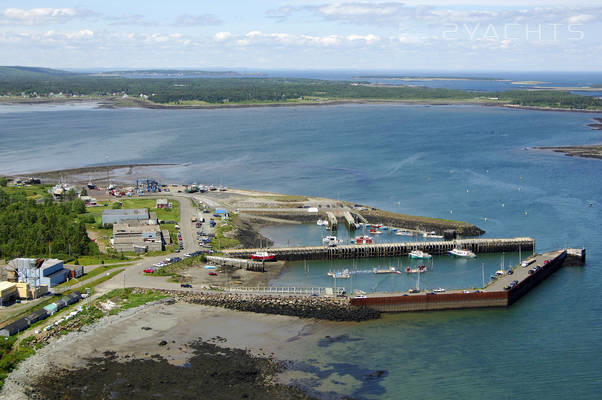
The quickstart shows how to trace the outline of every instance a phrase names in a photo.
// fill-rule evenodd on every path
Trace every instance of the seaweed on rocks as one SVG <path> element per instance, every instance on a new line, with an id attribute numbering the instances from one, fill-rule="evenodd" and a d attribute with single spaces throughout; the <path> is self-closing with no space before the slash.
<path id="1" fill-rule="evenodd" d="M 175 366 L 156 354 L 149 359 L 118 358 L 114 353 L 108 353 L 103 357 L 89 359 L 86 367 L 73 370 L 62 369 L 50 371 L 44 376 L 38 378 L 26 391 L 28 398 L 37 399 L 145 399 L 153 398 L 176 399 L 268 399 L 272 400 L 287 399 L 297 399 L 304 400 L 313 398 L 297 387 L 276 383 L 274 377 L 284 368 L 283 364 L 270 358 L 254 356 L 245 350 L 219 347 L 215 344 L 198 340 L 190 345 L 193 354 L 185 366 Z"/>

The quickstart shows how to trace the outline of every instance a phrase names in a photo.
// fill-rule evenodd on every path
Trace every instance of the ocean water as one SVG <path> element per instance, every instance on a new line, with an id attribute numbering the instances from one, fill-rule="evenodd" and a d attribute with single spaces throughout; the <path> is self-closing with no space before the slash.
<path id="1" fill-rule="evenodd" d="M 568 245 L 588 248 L 587 266 L 561 269 L 512 307 L 498 310 L 471 310 L 388 315 L 381 320 L 358 324 L 333 324 L 333 330 L 351 338 L 323 347 L 308 348 L 306 369 L 321 377 L 319 388 L 367 399 L 434 398 L 500 399 L 511 398 L 599 398 L 602 321 L 602 235 L 600 225 L 602 214 L 602 161 L 568 157 L 550 152 L 529 150 L 533 146 L 600 143 L 602 134 L 585 126 L 601 114 L 543 112 L 470 106 L 343 105 L 339 106 L 212 110 L 103 110 L 79 106 L 0 106 L 0 174 L 114 163 L 176 162 L 189 164 L 156 170 L 166 180 L 205 183 L 338 198 L 400 212 L 461 220 L 476 224 L 493 237 L 530 236 L 536 238 L 538 252 Z M 480 261 L 488 271 L 500 264 L 497 254 L 462 265 L 454 265 L 435 257 L 433 271 L 422 276 L 427 286 L 481 284 Z M 325 270 L 343 267 L 328 264 L 312 266 L 308 277 L 301 262 L 283 274 L 319 280 Z M 367 289 L 412 287 L 413 277 L 388 277 L 399 281 L 366 282 Z M 357 269 L 397 263 L 397 259 L 364 261 Z M 299 233 L 289 232 L 281 240 L 293 241 Z M 368 371 L 386 371 L 377 378 Z"/>

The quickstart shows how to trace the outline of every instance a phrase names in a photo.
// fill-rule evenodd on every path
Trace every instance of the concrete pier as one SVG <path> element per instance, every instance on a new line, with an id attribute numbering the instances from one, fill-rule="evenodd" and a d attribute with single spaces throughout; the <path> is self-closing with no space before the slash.
<path id="1" fill-rule="evenodd" d="M 278 260 L 284 260 L 337 259 L 385 257 L 393 257 L 406 255 L 413 250 L 418 249 L 433 254 L 445 254 L 456 247 L 468 249 L 476 253 L 515 252 L 522 251 L 524 255 L 535 250 L 535 240 L 527 237 L 517 238 L 495 239 L 468 239 L 448 241 L 416 242 L 408 242 L 360 245 L 340 245 L 335 247 L 319 246 L 279 248 L 269 249 L 269 252 L 275 254 Z M 249 258 L 251 254 L 266 249 L 229 249 L 222 252 L 228 257 L 243 258 Z"/>
<path id="2" fill-rule="evenodd" d="M 506 307 L 514 303 L 561 267 L 567 258 L 567 250 L 558 250 L 531 257 L 533 261 L 527 267 L 518 266 L 514 268 L 512 274 L 506 274 L 498 278 L 481 289 L 457 290 L 452 290 L 441 292 L 424 291 L 417 293 L 384 293 L 350 298 L 351 305 L 368 307 L 381 312 L 401 312 L 493 307 Z M 513 281 L 517 282 L 514 286 L 508 287 Z M 534 270 L 535 266 L 540 268 Z"/>

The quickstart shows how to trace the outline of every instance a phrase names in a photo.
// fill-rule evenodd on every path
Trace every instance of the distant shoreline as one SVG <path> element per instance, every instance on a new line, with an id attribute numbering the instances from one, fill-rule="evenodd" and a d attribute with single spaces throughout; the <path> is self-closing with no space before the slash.
<path id="1" fill-rule="evenodd" d="M 386 104 L 409 105 L 441 106 L 454 105 L 470 105 L 511 109 L 558 112 L 602 113 L 602 109 L 598 110 L 533 106 L 525 106 L 488 101 L 481 102 L 472 100 L 430 100 L 410 99 L 406 100 L 370 99 L 342 99 L 306 102 L 274 103 L 247 103 L 180 105 L 160 104 L 136 99 L 108 98 L 98 98 L 88 97 L 83 98 L 33 99 L 13 99 L 0 98 L 0 105 L 16 105 L 25 104 L 29 105 L 42 104 L 94 103 L 98 104 L 99 108 L 109 109 L 132 108 L 138 108 L 172 110 L 196 110 L 229 109 L 272 107 L 290 107 L 327 106 L 353 104 Z"/>

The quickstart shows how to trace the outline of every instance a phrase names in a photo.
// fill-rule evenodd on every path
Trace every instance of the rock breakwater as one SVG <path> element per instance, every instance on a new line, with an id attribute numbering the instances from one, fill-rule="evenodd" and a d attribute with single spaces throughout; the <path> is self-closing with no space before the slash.
<path id="1" fill-rule="evenodd" d="M 380 318 L 379 312 L 366 307 L 351 306 L 346 298 L 315 297 L 305 296 L 276 296 L 252 294 L 214 293 L 171 290 L 162 290 L 162 292 L 178 301 L 197 304 L 220 307 L 241 311 L 269 314 L 273 314 L 338 321 L 362 321 Z"/>

